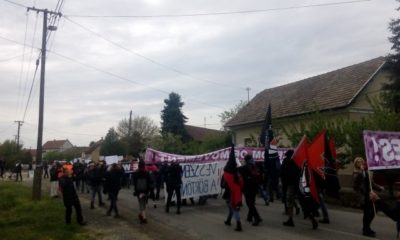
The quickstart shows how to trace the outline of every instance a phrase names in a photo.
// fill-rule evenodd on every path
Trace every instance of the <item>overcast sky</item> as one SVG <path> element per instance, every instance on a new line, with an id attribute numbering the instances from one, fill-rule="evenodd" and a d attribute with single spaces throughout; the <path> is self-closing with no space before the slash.
<path id="1" fill-rule="evenodd" d="M 47 46 L 49 50 L 46 65 L 45 102 L 43 143 L 55 139 L 69 139 L 73 145 L 84 146 L 105 136 L 109 128 L 117 126 L 119 121 L 129 117 L 129 111 L 133 110 L 133 116 L 147 116 L 160 126 L 160 113 L 164 106 L 164 101 L 172 91 L 180 95 L 184 104 L 182 111 L 188 118 L 188 125 L 221 129 L 219 114 L 248 99 L 246 88 L 250 88 L 250 99 L 262 90 L 320 74 L 388 54 L 390 50 L 388 22 L 400 15 L 395 9 L 400 5 L 394 0 L 351 1 L 347 0 L 204 0 L 200 1 L 188 0 L 115 0 L 111 1 L 87 0 L 83 1 L 31 0 L 9 0 L 19 4 L 54 10 L 58 2 L 63 2 L 61 11 L 67 18 L 63 17 L 56 23 L 58 30 L 52 33 Z M 37 142 L 38 107 L 40 69 L 36 76 L 31 95 L 31 103 L 26 107 L 41 43 L 43 15 L 30 11 L 4 0 L 0 0 L 0 140 L 14 139 L 17 132 L 16 120 L 24 120 L 21 130 L 21 141 L 26 148 L 36 148 Z M 251 11 L 246 13 L 197 15 L 207 13 L 223 13 Z M 96 17 L 92 16 L 132 16 L 128 17 Z"/>

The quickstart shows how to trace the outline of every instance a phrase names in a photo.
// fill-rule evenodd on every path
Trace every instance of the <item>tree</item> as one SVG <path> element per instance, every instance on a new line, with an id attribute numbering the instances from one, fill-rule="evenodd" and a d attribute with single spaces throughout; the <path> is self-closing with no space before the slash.
<path id="1" fill-rule="evenodd" d="M 161 132 L 164 137 L 168 134 L 172 134 L 180 137 L 184 143 L 190 140 L 190 137 L 186 130 L 184 126 L 187 121 L 187 117 L 182 113 L 181 109 L 184 104 L 181 100 L 181 98 L 179 94 L 173 92 L 169 94 L 169 98 L 164 100 L 165 106 L 161 113 Z"/>
<path id="2" fill-rule="evenodd" d="M 390 54 L 387 57 L 387 67 L 391 73 L 391 77 L 389 82 L 383 86 L 384 92 L 383 96 L 385 103 L 391 110 L 395 112 L 400 113 L 400 19 L 392 19 L 389 24 L 389 28 L 392 33 L 392 37 L 389 37 L 389 41 L 393 44 L 391 49 L 395 52 Z M 400 6 L 397 10 L 398 11 L 400 10 Z M 400 2 L 400 0 L 396 1 Z"/>
<path id="3" fill-rule="evenodd" d="M 149 118 L 145 116 L 135 116 L 131 122 L 130 124 L 129 119 L 124 119 L 120 121 L 117 128 L 117 132 L 119 136 L 123 139 L 131 137 L 135 134 L 139 135 L 144 145 L 147 145 L 150 139 L 157 135 L 159 131 L 159 129 L 155 122 Z"/>
<path id="4" fill-rule="evenodd" d="M 218 115 L 219 116 L 221 120 L 220 120 L 222 127 L 222 129 L 224 129 L 224 125 L 231 119 L 245 106 L 246 106 L 247 102 L 243 101 L 240 101 L 239 103 L 234 106 L 234 107 L 230 109 L 225 111 Z"/>
<path id="5" fill-rule="evenodd" d="M 101 146 L 100 153 L 100 154 L 104 156 L 115 155 L 122 155 L 124 154 L 124 150 L 123 146 L 119 140 L 118 134 L 117 133 L 114 128 L 110 128 Z"/>

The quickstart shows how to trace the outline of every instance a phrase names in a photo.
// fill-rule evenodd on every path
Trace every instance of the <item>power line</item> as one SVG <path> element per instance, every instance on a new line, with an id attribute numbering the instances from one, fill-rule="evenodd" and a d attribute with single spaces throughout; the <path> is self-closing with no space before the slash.
<path id="1" fill-rule="evenodd" d="M 45 130 L 55 132 L 65 133 L 67 134 L 76 135 L 91 136 L 100 137 L 104 135 L 97 134 L 81 133 L 83 132 L 77 133 L 73 132 L 63 131 L 58 130 L 46 127 Z M 27 122 L 25 122 L 26 124 L 34 126 L 35 125 Z"/>
<path id="2" fill-rule="evenodd" d="M 295 9 L 308 8 L 320 7 L 340 5 L 356 3 L 362 2 L 373 1 L 371 0 L 356 0 L 352 1 L 346 1 L 327 3 L 316 4 L 284 7 L 253 10 L 234 11 L 220 12 L 199 13 L 189 14 L 172 14 L 150 15 L 81 15 L 67 14 L 64 16 L 79 18 L 163 18 L 184 17 L 195 17 L 212 16 L 225 15 L 244 14 L 248 14 L 261 13 L 275 11 L 291 10 Z"/>
<path id="3" fill-rule="evenodd" d="M 231 88 L 243 90 L 245 88 L 236 87 L 233 85 L 228 85 L 203 79 L 198 78 L 191 75 L 182 71 L 164 64 L 145 56 L 125 47 L 120 44 L 113 41 L 88 28 L 72 20 L 65 16 L 64 17 L 64 18 L 88 32 L 108 42 L 117 47 L 122 49 L 143 59 L 144 59 L 149 62 L 163 68 L 176 73 L 183 76 L 197 81 L 204 82 L 225 87 L 229 87 Z"/>
<path id="4" fill-rule="evenodd" d="M 22 4 L 18 3 L 8 0 L 2 0 L 9 3 L 20 7 L 26 8 L 28 7 Z"/>
<path id="5" fill-rule="evenodd" d="M 23 54 L 19 54 L 21 55 L 18 55 L 4 59 L 1 59 L 0 62 L 5 62 L 18 58 L 23 56 Z"/>
<path id="6" fill-rule="evenodd" d="M 120 76 L 111 72 L 106 71 L 99 68 L 80 61 L 76 60 L 72 58 L 58 53 L 53 51 L 48 51 L 60 57 L 76 63 L 91 69 L 102 73 L 127 82 L 144 86 L 151 89 L 167 94 L 168 94 L 172 91 L 166 91 L 158 88 L 152 87 L 142 83 Z M 207 103 L 190 98 L 185 98 L 193 102 L 199 103 L 200 104 L 209 106 L 220 109 L 225 109 L 224 107 L 212 104 Z M 1 39 L 20 45 L 24 45 L 17 41 L 7 38 L 4 37 L 0 35 L 0 39 Z"/>

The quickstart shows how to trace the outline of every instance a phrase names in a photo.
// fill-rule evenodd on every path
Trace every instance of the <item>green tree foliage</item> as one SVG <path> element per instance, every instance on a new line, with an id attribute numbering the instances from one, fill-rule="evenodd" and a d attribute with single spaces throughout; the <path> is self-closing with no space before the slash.
<path id="1" fill-rule="evenodd" d="M 182 141 L 180 136 L 175 135 L 171 133 L 167 133 L 153 139 L 151 146 L 156 149 L 166 152 L 179 154 L 183 154 L 184 152 L 184 145 Z"/>
<path id="2" fill-rule="evenodd" d="M 121 120 L 118 125 L 117 132 L 120 138 L 123 145 L 124 145 L 125 153 L 128 155 L 138 156 L 140 152 L 142 152 L 145 148 L 149 144 L 151 139 L 158 135 L 159 129 L 157 125 L 150 118 L 146 117 L 136 116 L 133 120 L 125 119 Z"/>
<path id="3" fill-rule="evenodd" d="M 385 107 L 383 103 L 376 100 L 369 102 L 374 112 L 358 121 L 356 121 L 345 118 L 331 119 L 328 114 L 322 114 L 318 111 L 309 115 L 307 119 L 311 123 L 306 125 L 302 120 L 298 126 L 294 124 L 283 128 L 283 131 L 292 143 L 292 147 L 296 147 L 304 133 L 311 141 L 322 129 L 326 129 L 329 137 L 333 137 L 335 140 L 336 146 L 339 150 L 338 159 L 343 164 L 347 163 L 357 156 L 364 156 L 365 152 L 363 138 L 363 130 L 388 131 L 400 131 L 400 114 L 396 113 Z"/>
<path id="4" fill-rule="evenodd" d="M 391 73 L 391 78 L 389 83 L 384 85 L 383 89 L 386 90 L 383 94 L 383 97 L 387 106 L 395 112 L 400 113 L 400 18 L 396 19 L 392 19 L 389 24 L 389 28 L 392 33 L 392 37 L 389 37 L 389 41 L 393 44 L 392 47 L 393 52 L 387 56 L 387 64 L 386 64 L 389 69 Z M 397 9 L 399 12 L 400 8 Z M 396 1 L 400 2 L 400 0 Z"/>
<path id="5" fill-rule="evenodd" d="M 117 155 L 124 155 L 124 149 L 122 144 L 119 140 L 119 137 L 117 133 L 114 128 L 110 128 L 101 146 L 100 153 L 100 154 L 104 156 Z"/>
<path id="6" fill-rule="evenodd" d="M 55 160 L 64 160 L 65 158 L 64 154 L 62 152 L 54 151 L 49 151 L 51 152 L 46 152 L 43 156 L 43 160 L 47 161 L 49 163 L 54 161 Z"/>
<path id="7" fill-rule="evenodd" d="M 220 121 L 223 129 L 224 129 L 225 124 L 231 119 L 245 106 L 246 106 L 247 102 L 243 101 L 240 101 L 239 103 L 234 106 L 234 107 L 230 109 L 225 111 L 218 115 L 220 117 Z"/>
<path id="8" fill-rule="evenodd" d="M 181 98 L 179 94 L 173 92 L 169 94 L 169 98 L 164 100 L 165 106 L 161 113 L 161 134 L 169 138 L 168 134 L 172 134 L 181 138 L 184 143 L 190 140 L 190 137 L 187 132 L 184 126 L 187 121 L 187 117 L 183 114 L 181 109 L 184 104 L 181 100 Z"/>
<path id="9" fill-rule="evenodd" d="M 6 167 L 7 169 L 11 169 L 15 166 L 16 162 L 20 162 L 24 164 L 27 164 L 32 161 L 32 157 L 30 153 L 28 152 L 22 151 L 21 149 L 22 145 L 18 146 L 17 145 L 15 141 L 6 140 L 0 146 L 0 156 L 4 158 L 6 161 Z"/>

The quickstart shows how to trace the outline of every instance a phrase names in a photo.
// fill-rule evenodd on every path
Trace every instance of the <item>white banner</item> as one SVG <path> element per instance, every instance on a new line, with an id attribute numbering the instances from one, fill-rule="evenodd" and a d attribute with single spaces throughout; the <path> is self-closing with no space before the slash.
<path id="1" fill-rule="evenodd" d="M 218 161 L 216 162 L 212 162 L 201 164 L 180 164 L 183 170 L 182 180 L 181 195 L 181 199 L 197 198 L 203 196 L 217 194 L 221 193 L 220 181 L 223 174 L 223 169 L 227 161 Z M 174 193 L 172 200 L 176 200 L 176 197 Z M 166 189 L 165 187 L 165 196 L 167 196 Z"/>

